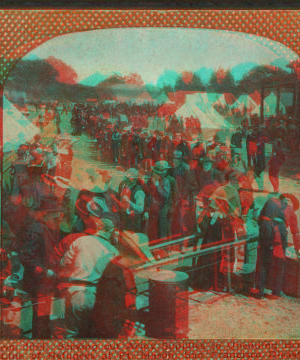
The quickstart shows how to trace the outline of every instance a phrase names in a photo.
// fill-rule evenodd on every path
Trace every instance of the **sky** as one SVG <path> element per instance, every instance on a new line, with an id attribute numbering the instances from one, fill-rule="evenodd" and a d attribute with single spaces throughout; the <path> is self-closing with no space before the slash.
<path id="1" fill-rule="evenodd" d="M 298 58 L 296 54 L 282 44 L 264 38 L 241 33 L 226 31 L 195 29 L 179 29 L 131 28 L 129 29 L 110 29 L 81 32 L 60 36 L 50 40 L 27 54 L 24 59 L 46 58 L 53 56 L 63 61 L 74 69 L 77 73 L 79 82 L 97 72 L 106 76 L 113 73 L 120 73 L 125 76 L 134 73 L 139 73 L 146 84 L 156 84 L 163 73 L 170 70 L 178 72 L 190 71 L 202 73 L 204 77 L 210 70 L 219 68 L 232 69 L 234 77 L 239 81 L 243 73 L 251 67 L 261 64 L 265 65 L 275 62 L 284 68 L 289 61 Z"/>

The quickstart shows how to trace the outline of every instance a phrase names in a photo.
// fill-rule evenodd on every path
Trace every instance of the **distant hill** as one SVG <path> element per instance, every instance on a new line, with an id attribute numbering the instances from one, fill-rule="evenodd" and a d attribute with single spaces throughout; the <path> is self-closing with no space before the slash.
<path id="1" fill-rule="evenodd" d="M 86 78 L 81 81 L 80 82 L 81 85 L 90 86 L 96 86 L 100 83 L 106 79 L 106 76 L 98 72 L 95 73 Z"/>

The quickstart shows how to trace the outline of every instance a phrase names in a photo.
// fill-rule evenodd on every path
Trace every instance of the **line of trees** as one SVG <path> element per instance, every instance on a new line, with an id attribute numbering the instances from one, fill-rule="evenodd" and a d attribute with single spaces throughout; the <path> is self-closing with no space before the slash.
<path id="1" fill-rule="evenodd" d="M 162 89 L 166 92 L 187 91 L 202 91 L 222 93 L 231 93 L 238 96 L 246 92 L 251 92 L 259 87 L 254 83 L 266 78 L 270 79 L 275 78 L 293 76 L 288 72 L 280 68 L 276 68 L 271 66 L 258 66 L 245 74 L 241 81 L 236 82 L 230 70 L 226 70 L 219 68 L 212 73 L 208 83 L 204 83 L 199 75 L 190 72 L 178 73 L 170 70 L 166 71 L 166 81 L 159 84 L 160 88 L 154 85 L 148 86 L 143 85 L 139 74 L 132 74 L 131 78 L 141 80 L 139 85 L 135 80 L 135 84 L 119 76 L 111 76 L 93 87 L 76 83 L 74 80 L 77 76 L 73 69 L 60 61 L 55 61 L 53 58 L 45 60 L 40 59 L 34 60 L 21 60 L 12 71 L 8 79 L 6 80 L 4 89 L 6 94 L 14 101 L 13 94 L 21 91 L 25 93 L 28 102 L 57 100 L 64 101 L 81 102 L 88 98 L 94 98 L 99 100 L 112 99 L 116 92 L 116 88 L 120 92 L 124 91 L 124 96 L 134 96 L 146 89 L 155 99 L 155 95 L 160 93 Z M 168 83 L 168 77 L 173 76 L 173 84 Z"/>
<path id="2" fill-rule="evenodd" d="M 254 68 L 243 76 L 243 77 L 240 81 L 236 81 L 229 69 L 225 70 L 221 68 L 214 71 L 211 75 L 208 83 L 203 83 L 201 79 L 197 74 L 193 74 L 191 81 L 185 83 L 183 76 L 179 75 L 178 79 L 173 87 L 169 86 L 165 86 L 164 89 L 166 92 L 183 90 L 186 91 L 203 91 L 219 93 L 231 93 L 237 96 L 246 93 L 250 93 L 257 89 L 257 91 L 261 80 L 268 79 L 272 80 L 273 79 L 292 77 L 293 75 L 281 68 L 261 65 Z"/>

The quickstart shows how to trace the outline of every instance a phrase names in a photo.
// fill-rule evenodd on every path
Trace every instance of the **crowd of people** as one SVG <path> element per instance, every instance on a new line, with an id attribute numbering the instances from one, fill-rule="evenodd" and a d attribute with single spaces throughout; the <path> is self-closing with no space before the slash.
<path id="1" fill-rule="evenodd" d="M 299 152 L 299 126 L 297 125 L 297 121 L 293 120 L 292 117 L 283 115 L 275 115 L 264 119 L 264 124 L 268 131 L 268 135 L 271 141 L 275 141 L 277 139 L 281 139 L 283 146 L 288 150 L 292 152 Z M 254 115 L 250 117 L 250 123 L 256 126 L 260 123 L 260 119 L 258 115 Z M 245 121 L 245 125 L 248 126 L 249 124 L 249 121 Z"/>
<path id="2" fill-rule="evenodd" d="M 12 170 L 12 188 L 3 195 L 3 217 L 5 225 L 3 251 L 20 259 L 20 263 L 12 272 L 19 272 L 23 268 L 23 287 L 33 301 L 32 338 L 69 338 L 99 336 L 101 332 L 101 318 L 97 317 L 98 325 L 90 326 L 96 318 L 93 314 L 101 308 L 103 292 L 110 292 L 105 287 L 99 292 L 99 285 L 111 262 L 117 267 L 119 255 L 123 254 L 125 238 L 135 239 L 133 246 L 144 261 L 154 261 L 165 257 L 182 256 L 200 245 L 201 249 L 214 248 L 211 252 L 199 256 L 194 263 L 194 278 L 197 288 L 227 291 L 242 291 L 249 296 L 254 294 L 252 289 L 255 284 L 257 297 L 263 297 L 267 279 L 267 275 L 271 275 L 271 264 L 277 264 L 273 290 L 274 296 L 281 296 L 283 287 L 284 259 L 287 243 L 287 230 L 289 226 L 293 237 L 295 250 L 299 256 L 300 242 L 296 212 L 300 205 L 295 195 L 279 193 L 278 174 L 284 158 L 280 137 L 274 141 L 272 154 L 269 163 L 269 175 L 275 191 L 271 194 L 264 196 L 261 176 L 266 167 L 265 146 L 267 141 L 265 126 L 259 126 L 246 132 L 240 127 L 232 135 L 224 130 L 217 132 L 212 141 L 207 141 L 200 132 L 194 140 L 184 133 L 167 134 L 157 131 L 151 132 L 133 127 L 123 128 L 118 124 L 95 130 L 87 125 L 84 130 L 89 137 L 97 142 L 97 152 L 102 162 L 112 163 L 124 172 L 116 190 L 112 185 L 112 177 L 107 170 L 92 167 L 72 177 L 73 137 L 58 134 L 50 146 L 45 146 L 37 135 L 33 143 L 20 145 Z M 51 305 L 40 300 L 52 294 L 65 300 L 65 314 L 63 324 L 51 333 L 49 317 Z M 253 185 L 254 179 L 261 187 L 260 196 L 254 196 Z M 246 143 L 247 157 L 242 156 L 243 142 Z M 159 244 L 165 245 L 151 252 L 151 246 Z M 245 240 L 245 245 L 233 246 L 238 240 Z M 91 333 L 91 329 L 99 329 L 98 333 Z M 174 239 L 184 239 L 173 244 Z M 234 274 L 239 280 L 234 284 Z M 254 281 L 255 273 L 258 280 Z"/>

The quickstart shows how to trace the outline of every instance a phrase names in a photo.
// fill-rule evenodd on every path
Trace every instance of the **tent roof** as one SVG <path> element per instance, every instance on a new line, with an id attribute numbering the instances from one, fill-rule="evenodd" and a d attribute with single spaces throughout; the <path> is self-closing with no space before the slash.
<path id="1" fill-rule="evenodd" d="M 28 120 L 4 95 L 3 98 L 3 143 L 4 151 L 8 151 L 17 150 L 20 145 L 28 141 L 32 140 L 35 135 L 39 133 L 39 129 Z"/>
<path id="2" fill-rule="evenodd" d="M 197 100 L 195 104 L 210 120 L 216 127 L 223 127 L 225 123 L 223 118 L 219 113 L 213 106 L 213 104 L 209 102 L 209 93 L 208 93 L 203 92 L 198 94 Z"/>
<path id="3" fill-rule="evenodd" d="M 249 95 L 256 104 L 259 105 L 261 101 L 261 93 L 257 90 L 256 90 L 251 94 Z"/>
<path id="4" fill-rule="evenodd" d="M 224 105 L 233 105 L 236 101 L 237 100 L 233 94 L 229 93 L 225 93 L 220 96 L 220 97 L 216 102 L 216 103 Z"/>

